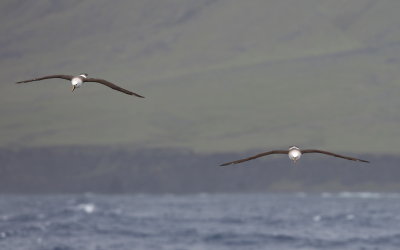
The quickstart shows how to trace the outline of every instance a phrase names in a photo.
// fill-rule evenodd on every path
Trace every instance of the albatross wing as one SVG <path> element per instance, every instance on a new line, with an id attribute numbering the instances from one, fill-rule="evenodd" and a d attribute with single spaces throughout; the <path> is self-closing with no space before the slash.
<path id="1" fill-rule="evenodd" d="M 96 82 L 104 85 L 109 87 L 113 89 L 124 93 L 130 95 L 134 95 L 141 98 L 143 98 L 145 97 L 138 94 L 125 89 L 118 86 L 110 82 L 103 79 L 90 78 L 86 78 L 85 80 L 84 78 L 84 82 Z"/>
<path id="2" fill-rule="evenodd" d="M 31 79 L 22 81 L 16 82 L 18 84 L 22 83 L 26 83 L 30 82 L 43 80 L 48 79 L 58 78 L 67 80 L 71 80 L 73 77 L 74 76 L 66 75 L 48 75 L 50 76 L 46 76 L 38 78 Z"/>
<path id="3" fill-rule="evenodd" d="M 270 151 L 262 153 L 246 158 L 234 161 L 221 164 L 220 166 L 228 166 L 226 165 L 236 164 L 251 160 L 268 155 L 273 154 L 288 154 L 288 150 L 273 150 L 275 151 Z"/>
<path id="4" fill-rule="evenodd" d="M 326 151 L 313 149 L 308 149 L 304 150 L 301 150 L 301 151 L 303 154 L 308 153 L 319 153 L 329 155 L 336 157 L 345 159 L 354 161 L 358 161 L 362 162 L 369 163 L 369 161 L 364 160 L 347 156 L 345 156 L 341 155 Z"/>

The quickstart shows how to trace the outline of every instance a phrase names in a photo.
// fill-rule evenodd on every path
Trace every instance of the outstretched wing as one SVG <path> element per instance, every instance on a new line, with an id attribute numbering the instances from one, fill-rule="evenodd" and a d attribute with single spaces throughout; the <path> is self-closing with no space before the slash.
<path id="1" fill-rule="evenodd" d="M 288 150 L 273 150 L 275 151 L 270 151 L 262 153 L 246 158 L 234 161 L 221 164 L 220 166 L 228 166 L 226 165 L 236 164 L 251 160 L 268 155 L 273 154 L 288 154 Z"/>
<path id="2" fill-rule="evenodd" d="M 72 80 L 73 76 L 67 75 L 48 75 L 50 76 L 46 76 L 38 78 L 16 82 L 17 84 L 22 83 L 26 83 L 30 82 L 43 80 L 48 79 L 59 78 L 67 80 Z"/>
<path id="3" fill-rule="evenodd" d="M 347 156 L 345 156 L 341 155 L 326 151 L 313 149 L 307 149 L 305 150 L 301 150 L 301 151 L 303 154 L 308 153 L 319 153 L 341 158 L 354 161 L 357 161 L 369 163 L 369 161 L 364 160 Z"/>
<path id="4" fill-rule="evenodd" d="M 143 98 L 145 97 L 138 94 L 125 89 L 118 86 L 114 84 L 103 79 L 89 78 L 84 79 L 85 82 L 96 82 L 104 85 L 109 87 L 113 89 L 124 93 L 130 95 L 134 95 L 141 98 Z"/>

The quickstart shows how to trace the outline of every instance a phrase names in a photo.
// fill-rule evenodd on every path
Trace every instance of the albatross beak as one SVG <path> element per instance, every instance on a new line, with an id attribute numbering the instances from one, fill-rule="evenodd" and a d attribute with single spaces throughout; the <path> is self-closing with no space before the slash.
<path id="1" fill-rule="evenodd" d="M 72 93 L 74 91 L 76 87 L 74 86 L 76 85 L 72 85 Z"/>

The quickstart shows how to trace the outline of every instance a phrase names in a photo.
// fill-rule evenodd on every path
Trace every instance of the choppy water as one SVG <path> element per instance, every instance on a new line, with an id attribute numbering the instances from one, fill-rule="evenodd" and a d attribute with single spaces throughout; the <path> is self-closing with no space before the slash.
<path id="1" fill-rule="evenodd" d="M 191 249 L 217 250 L 252 249 L 364 249 L 400 249 L 400 196 L 396 194 L 343 193 L 337 194 L 308 195 L 304 194 L 283 195 L 259 194 L 235 195 L 184 195 L 180 196 L 166 195 L 161 196 L 147 195 L 120 196 L 116 195 L 8 196 L 0 196 L 0 249 L 9 250 L 27 249 L 32 250 L 67 250 L 78 249 L 82 250 L 145 249 L 174 249 L 178 250 Z"/>

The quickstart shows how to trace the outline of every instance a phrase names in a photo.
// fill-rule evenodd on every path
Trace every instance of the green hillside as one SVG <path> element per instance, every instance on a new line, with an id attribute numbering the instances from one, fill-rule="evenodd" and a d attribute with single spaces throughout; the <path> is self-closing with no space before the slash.
<path id="1" fill-rule="evenodd" d="M 0 58 L 1 68 L 0 81 L 0 146 L 5 147 L 56 145 L 126 145 L 144 147 L 186 147 L 198 152 L 243 151 L 259 148 L 285 148 L 293 144 L 308 147 L 317 147 L 344 152 L 397 154 L 399 146 L 400 95 L 400 31 L 400 1 L 354 1 L 286 0 L 277 1 L 201 0 L 133 1 L 78 0 L 69 2 L 52 1 L 28 2 L 3 1 L 0 5 Z M 99 85 L 89 84 L 71 94 L 69 84 L 60 80 L 51 80 L 21 86 L 12 84 L 16 81 L 54 73 L 77 74 L 85 72 L 92 76 L 105 78 L 145 96 L 144 100 L 123 95 Z"/>

